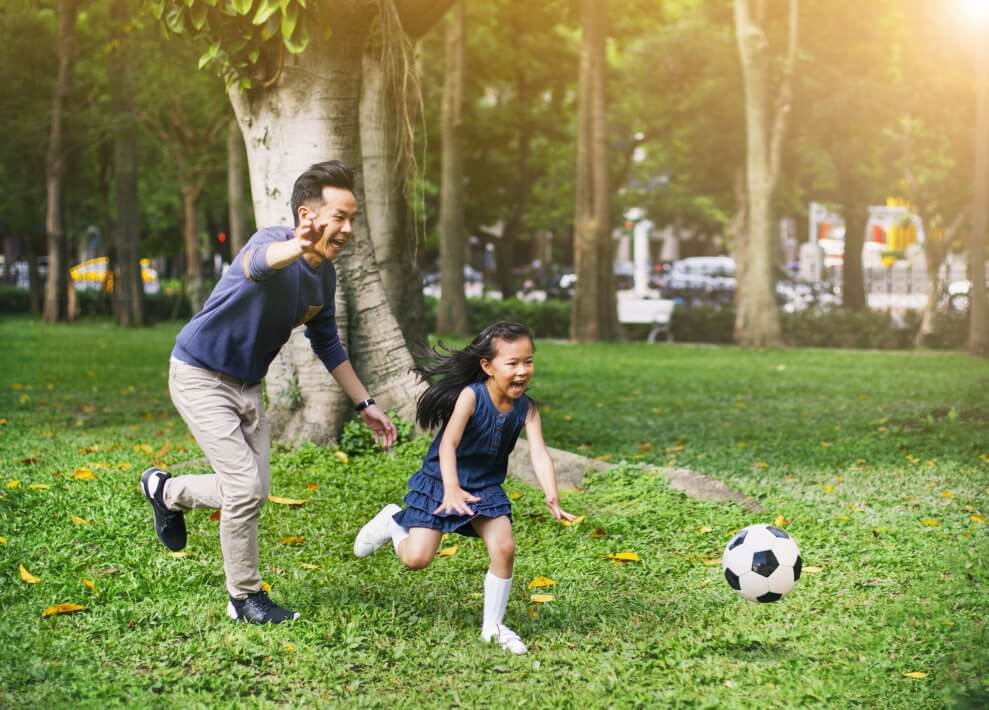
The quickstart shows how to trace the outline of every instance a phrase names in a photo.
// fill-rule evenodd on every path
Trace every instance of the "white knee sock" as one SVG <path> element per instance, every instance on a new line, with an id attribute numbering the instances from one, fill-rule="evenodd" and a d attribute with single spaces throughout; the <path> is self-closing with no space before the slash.
<path id="1" fill-rule="evenodd" d="M 393 545 L 396 554 L 398 554 L 399 549 L 399 545 L 403 540 L 409 536 L 408 529 L 400 525 L 392 519 L 390 517 L 389 523 Z"/>
<path id="2" fill-rule="evenodd" d="M 496 625 L 502 624 L 511 590 L 512 578 L 503 579 L 496 576 L 489 569 L 484 578 L 483 631 L 493 631 Z"/>

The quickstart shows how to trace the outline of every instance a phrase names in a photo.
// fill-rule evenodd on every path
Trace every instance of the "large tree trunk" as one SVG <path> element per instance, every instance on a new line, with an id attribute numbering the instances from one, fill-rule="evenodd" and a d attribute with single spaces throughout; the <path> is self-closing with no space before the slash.
<path id="1" fill-rule="evenodd" d="M 244 245 L 247 238 L 246 210 L 244 176 L 244 145 L 242 133 L 235 117 L 230 118 L 227 133 L 227 183 L 231 256 L 235 257 Z"/>
<path id="2" fill-rule="evenodd" d="M 183 210 L 183 238 L 185 258 L 185 274 L 184 285 L 191 309 L 194 314 L 201 310 L 206 298 L 202 272 L 202 257 L 199 240 L 198 229 L 198 203 L 202 190 L 198 186 L 186 184 L 181 187 Z"/>
<path id="3" fill-rule="evenodd" d="M 616 335 L 617 325 L 610 230 L 608 165 L 604 86 L 607 9 L 606 0 L 581 0 L 582 28 L 579 85 L 579 105 L 576 166 L 574 257 L 577 280 L 571 323 L 571 337 L 579 341 L 610 339 Z"/>
<path id="4" fill-rule="evenodd" d="M 844 202 L 845 233 L 842 272 L 842 305 L 844 309 L 859 311 L 864 310 L 866 306 L 862 254 L 868 217 L 868 207 L 851 195 L 847 195 Z"/>
<path id="5" fill-rule="evenodd" d="M 415 236 L 405 192 L 410 150 L 413 142 L 411 102 L 404 96 L 403 85 L 414 70 L 406 45 L 393 46 L 401 26 L 393 24 L 390 33 L 380 33 L 368 46 L 363 58 L 363 79 L 360 104 L 360 129 L 367 221 L 384 291 L 392 312 L 398 321 L 407 342 L 420 342 L 426 339 L 421 284 L 415 259 Z"/>
<path id="6" fill-rule="evenodd" d="M 783 341 L 779 314 L 775 300 L 774 251 L 775 244 L 771 200 L 779 172 L 780 154 L 790 102 L 790 81 L 796 48 L 797 24 L 797 0 L 789 0 L 789 46 L 773 117 L 770 116 L 770 59 L 768 42 L 762 22 L 766 18 L 752 14 L 749 0 L 735 0 L 736 32 L 744 82 L 747 144 L 746 179 L 748 204 L 745 242 L 737 251 L 735 340 L 740 344 L 755 347 L 781 345 Z M 757 9 L 763 10 L 763 3 L 757 3 Z"/>
<path id="7" fill-rule="evenodd" d="M 927 299 L 920 327 L 915 337 L 915 345 L 919 347 L 928 346 L 937 333 L 937 318 L 942 292 L 940 270 L 951 244 L 956 237 L 958 232 L 967 222 L 969 207 L 965 207 L 957 216 L 951 225 L 940 234 L 934 229 L 929 230 L 923 243 L 927 284 Z M 924 219 L 924 224 L 929 224 L 928 220 Z"/>
<path id="8" fill-rule="evenodd" d="M 441 133 L 442 166 L 440 216 L 440 249 L 441 293 L 437 316 L 437 331 L 442 334 L 467 334 L 468 326 L 464 288 L 464 272 L 466 232 L 464 216 L 463 175 L 463 149 L 462 145 L 465 72 L 465 0 L 458 0 L 446 29 L 445 76 L 442 102 Z"/>
<path id="9" fill-rule="evenodd" d="M 969 248 L 969 262 L 971 278 L 969 336 L 969 353 L 981 356 L 989 354 L 989 305 L 986 300 L 986 248 L 989 213 L 989 24 L 982 29 L 982 37 L 978 44 L 977 55 L 977 97 L 974 192 L 972 231 Z"/>
<path id="10" fill-rule="evenodd" d="M 315 38 L 305 52 L 288 58 L 278 80 L 269 87 L 244 95 L 233 88 L 229 95 L 245 138 L 256 217 L 260 226 L 293 224 L 288 204 L 294 180 L 312 163 L 335 158 L 354 168 L 358 178 L 355 191 L 360 210 L 365 211 L 359 117 L 361 64 L 371 16 L 365 4 L 340 2 L 337 8 L 339 26 L 348 28 L 329 39 Z M 366 225 L 359 219 L 344 254 L 335 262 L 338 274 L 337 317 L 341 338 L 360 377 L 380 405 L 412 421 L 419 386 L 410 371 L 413 362 L 388 304 Z M 312 352 L 300 326 L 274 362 L 265 382 L 274 437 L 297 445 L 308 440 L 322 444 L 335 438 L 352 406 Z"/>
<path id="11" fill-rule="evenodd" d="M 115 245 L 114 276 L 114 312 L 118 324 L 124 326 L 139 326 L 144 324 L 143 295 L 143 284 L 140 267 L 140 227 L 138 185 L 138 134 L 128 70 L 128 39 L 124 26 L 132 17 L 126 0 L 114 0 L 112 10 L 117 42 L 110 63 L 111 108 L 116 124 L 114 135 L 114 162 L 116 221 L 113 233 Z"/>
<path id="12" fill-rule="evenodd" d="M 48 271 L 45 292 L 43 319 L 48 323 L 68 320 L 67 288 L 68 284 L 67 242 L 62 218 L 63 182 L 66 169 L 67 153 L 65 142 L 65 127 L 68 104 L 72 94 L 75 44 L 75 27 L 77 11 L 76 0 L 58 0 L 57 6 L 58 24 L 58 69 L 53 102 L 50 137 L 46 165 L 47 200 L 46 217 L 46 236 L 48 252 Z"/>

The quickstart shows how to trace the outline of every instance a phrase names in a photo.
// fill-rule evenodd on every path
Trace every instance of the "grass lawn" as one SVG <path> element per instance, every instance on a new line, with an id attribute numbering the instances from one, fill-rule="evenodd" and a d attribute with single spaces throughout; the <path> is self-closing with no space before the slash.
<path id="1" fill-rule="evenodd" d="M 485 553 L 479 540 L 453 539 L 459 550 L 420 573 L 405 572 L 387 548 L 366 561 L 351 557 L 352 535 L 385 501 L 398 501 L 426 446 L 420 439 L 394 454 L 342 460 L 316 447 L 275 454 L 273 494 L 307 500 L 302 508 L 268 504 L 262 516 L 262 573 L 277 599 L 303 611 L 302 621 L 264 629 L 228 622 L 216 526 L 206 511 L 189 514 L 190 543 L 184 556 L 171 555 L 157 542 L 136 481 L 149 461 L 181 462 L 201 455 L 168 400 L 165 370 L 177 324 L 129 332 L 98 323 L 49 328 L 25 319 L 0 320 L 0 548 L 0 707 L 205 706 L 310 706 L 763 707 L 986 707 L 989 697 L 989 415 L 989 363 L 957 354 L 805 350 L 752 352 L 716 347 L 537 343 L 537 377 L 531 395 L 541 403 L 549 445 L 625 463 L 563 497 L 564 508 L 587 518 L 572 528 L 548 520 L 539 492 L 513 481 L 518 558 L 507 622 L 530 644 L 530 654 L 515 658 L 478 640 Z M 737 598 L 721 577 L 720 552 L 734 530 L 780 515 L 801 546 L 805 573 L 793 593 L 778 604 L 754 605 Z M 698 503 L 675 492 L 639 463 L 686 466 L 713 476 L 762 502 L 766 515 L 747 514 L 734 506 Z M 552 602 L 527 602 L 526 584 L 540 574 L 556 580 Z M 83 612 L 42 618 L 42 610 L 60 603 L 81 603 Z M 616 551 L 636 551 L 642 562 L 620 565 L 605 558 Z M 41 582 L 22 582 L 19 564 Z"/>

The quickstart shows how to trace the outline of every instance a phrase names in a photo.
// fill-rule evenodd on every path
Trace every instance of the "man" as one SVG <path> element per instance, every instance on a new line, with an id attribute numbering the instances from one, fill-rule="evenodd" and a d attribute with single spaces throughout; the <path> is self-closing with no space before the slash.
<path id="1" fill-rule="evenodd" d="M 378 441 L 388 448 L 395 442 L 395 428 L 387 416 L 377 407 L 356 374 L 338 337 L 334 308 L 336 276 L 333 264 L 351 235 L 357 208 L 351 171 L 339 160 L 314 164 L 296 180 L 291 198 L 295 227 L 268 227 L 253 235 L 215 287 L 203 308 L 179 333 L 170 361 L 169 385 L 172 401 L 210 462 L 213 474 L 172 477 L 158 468 L 148 468 L 141 477 L 142 488 L 153 509 L 155 530 L 162 543 L 171 550 L 181 550 L 186 544 L 184 512 L 196 508 L 220 508 L 220 538 L 229 601 L 227 611 L 232 619 L 258 623 L 280 623 L 300 616 L 273 603 L 260 585 L 257 521 L 270 487 L 269 428 L 263 409 L 260 382 L 295 326 L 304 324 L 313 350 L 352 401 Z"/>

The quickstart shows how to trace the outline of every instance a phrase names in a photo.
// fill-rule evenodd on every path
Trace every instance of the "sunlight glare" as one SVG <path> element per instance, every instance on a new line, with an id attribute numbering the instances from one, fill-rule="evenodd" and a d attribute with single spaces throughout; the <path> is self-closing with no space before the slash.
<path id="1" fill-rule="evenodd" d="M 981 24 L 989 22 L 989 0 L 957 0 L 959 12 L 962 17 L 966 22 L 977 23 Z"/>

